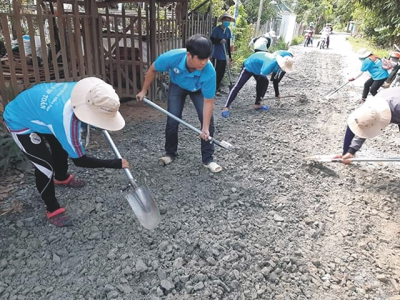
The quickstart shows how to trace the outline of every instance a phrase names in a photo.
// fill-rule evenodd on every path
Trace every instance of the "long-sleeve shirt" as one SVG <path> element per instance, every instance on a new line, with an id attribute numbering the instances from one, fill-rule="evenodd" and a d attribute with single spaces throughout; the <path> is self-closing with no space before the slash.
<path id="1" fill-rule="evenodd" d="M 212 33 L 210 39 L 214 45 L 213 52 L 211 57 L 215 59 L 222 60 L 227 60 L 223 46 L 224 48 L 225 46 L 226 54 L 227 54 L 230 59 L 231 57 L 230 44 L 231 35 L 231 31 L 228 27 L 224 27 L 221 25 L 219 25 L 212 30 Z M 226 43 L 221 43 L 222 39 L 226 39 Z"/>
<path id="2" fill-rule="evenodd" d="M 364 72 L 368 71 L 370 74 L 373 80 L 379 80 L 387 78 L 389 74 L 387 70 L 383 69 L 382 64 L 382 60 L 378 59 L 374 61 L 369 58 L 366 58 L 363 62 L 361 67 L 361 71 Z"/>
<path id="3" fill-rule="evenodd" d="M 387 89 L 380 92 L 375 97 L 383 97 L 388 102 L 391 112 L 391 122 L 389 123 L 400 125 L 400 87 L 394 87 L 396 88 Z M 359 150 L 360 150 L 366 139 L 356 136 L 355 136 L 351 142 L 349 148 L 348 153 L 355 154 Z"/>

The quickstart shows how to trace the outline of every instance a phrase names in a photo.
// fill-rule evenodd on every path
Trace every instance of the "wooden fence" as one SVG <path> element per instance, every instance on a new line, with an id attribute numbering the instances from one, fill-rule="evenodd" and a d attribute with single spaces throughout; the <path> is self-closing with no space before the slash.
<path id="1" fill-rule="evenodd" d="M 0 69 L 0 94 L 6 102 L 9 88 L 21 90 L 26 88 L 35 83 L 54 81 L 58 82 L 67 81 L 77 81 L 84 77 L 93 76 L 99 77 L 113 85 L 120 97 L 133 97 L 139 90 L 144 79 L 145 72 L 158 55 L 171 49 L 184 47 L 184 43 L 187 37 L 195 33 L 201 33 L 209 35 L 211 30 L 211 19 L 200 15 L 192 15 L 187 20 L 187 15 L 181 20 L 177 20 L 176 15 L 161 8 L 156 9 L 155 19 L 150 18 L 151 14 L 149 4 L 145 4 L 143 10 L 140 6 L 134 11 L 111 12 L 108 8 L 99 12 L 97 7 L 93 8 L 88 7 L 84 13 L 76 1 L 71 10 L 65 11 L 60 0 L 57 0 L 57 11 L 46 9 L 38 3 L 35 13 L 22 12 L 16 9 L 10 14 L 0 13 L 1 27 L 5 42 L 7 53 L 6 57 L 1 58 Z M 18 50 L 12 51 L 12 35 L 17 36 Z M 156 88 L 154 84 L 150 95 L 156 95 Z M 157 80 L 158 84 L 163 80 Z"/>

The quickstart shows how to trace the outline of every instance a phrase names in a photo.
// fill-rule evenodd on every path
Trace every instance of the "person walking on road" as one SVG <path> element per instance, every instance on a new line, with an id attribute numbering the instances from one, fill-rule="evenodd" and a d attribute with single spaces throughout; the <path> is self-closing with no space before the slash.
<path id="1" fill-rule="evenodd" d="M 286 56 L 272 54 L 263 52 L 257 52 L 248 57 L 244 62 L 242 69 L 232 89 L 229 94 L 222 112 L 222 117 L 227 118 L 230 116 L 230 107 L 239 92 L 247 81 L 252 77 L 254 77 L 256 81 L 256 98 L 254 108 L 257 111 L 269 111 L 269 106 L 261 105 L 261 102 L 268 88 L 269 82 L 267 75 L 273 73 L 279 78 L 279 73 L 282 71 L 289 73 L 293 71 L 293 59 L 288 51 Z M 277 78 L 277 82 L 279 82 Z M 279 97 L 279 90 L 278 95 Z"/>
<path id="2" fill-rule="evenodd" d="M 150 85 L 154 80 L 157 72 L 164 72 L 169 71 L 170 81 L 167 105 L 167 110 L 178 118 L 182 118 L 182 114 L 185 102 L 186 96 L 189 95 L 197 112 L 198 117 L 201 124 L 201 144 L 202 162 L 204 166 L 214 173 L 222 171 L 222 167 L 213 161 L 214 148 L 214 144 L 209 142 L 209 137 L 214 135 L 213 113 L 216 82 L 216 76 L 214 68 L 209 60 L 212 50 L 212 44 L 210 39 L 203 35 L 197 34 L 190 37 L 186 42 L 186 49 L 176 49 L 168 51 L 159 56 L 152 64 L 147 72 L 141 91 L 137 94 L 136 98 L 141 102 L 146 94 Z M 160 163 L 164 165 L 170 164 L 178 155 L 177 151 L 178 147 L 178 122 L 168 116 L 165 133 L 165 153 L 160 159 Z"/>
<path id="3" fill-rule="evenodd" d="M 383 68 L 382 61 L 379 57 L 373 54 L 372 52 L 365 48 L 361 48 L 357 53 L 359 58 L 362 62 L 361 73 L 356 76 L 349 79 L 349 81 L 353 81 L 361 76 L 364 72 L 368 71 L 371 76 L 364 84 L 364 87 L 360 103 L 364 103 L 369 93 L 371 93 L 374 97 L 377 93 L 379 88 L 383 85 L 385 81 L 389 76 L 389 74 L 387 70 Z"/>
<path id="4" fill-rule="evenodd" d="M 68 173 L 68 155 L 76 166 L 90 168 L 112 168 L 117 169 L 128 168 L 130 163 L 125 159 L 99 159 L 87 156 L 81 140 L 81 127 L 83 122 L 96 127 L 112 131 L 121 130 L 125 125 L 125 121 L 118 111 L 120 104 L 119 98 L 112 86 L 95 77 L 89 77 L 76 82 L 50 83 L 40 83 L 22 92 L 5 107 L 4 116 L 5 123 L 17 145 L 32 163 L 35 168 L 36 187 L 46 205 L 46 216 L 53 225 L 60 227 L 70 226 L 74 223 L 71 217 L 59 203 L 55 195 L 55 185 L 74 187 L 84 187 L 85 182 Z M 50 152 L 47 146 L 46 141 L 50 145 Z"/>
<path id="5" fill-rule="evenodd" d="M 225 93 L 221 88 L 221 83 L 224 76 L 227 64 L 227 59 L 230 58 L 228 63 L 232 63 L 231 49 L 230 44 L 230 40 L 232 36 L 229 27 L 231 22 L 234 22 L 235 20 L 231 15 L 227 13 L 223 13 L 217 21 L 222 23 L 213 29 L 210 38 L 212 42 L 213 48 L 211 59 L 213 65 L 214 65 L 216 73 L 216 93 Z"/>

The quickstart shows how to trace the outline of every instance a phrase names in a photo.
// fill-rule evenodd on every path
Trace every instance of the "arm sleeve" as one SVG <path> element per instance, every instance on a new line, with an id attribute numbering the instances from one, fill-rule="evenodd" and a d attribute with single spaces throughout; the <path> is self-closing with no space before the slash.
<path id="1" fill-rule="evenodd" d="M 351 143 L 347 152 L 352 154 L 354 155 L 357 151 L 361 149 L 362 146 L 366 139 L 361 138 L 357 136 L 355 136 L 351 142 Z"/>
<path id="2" fill-rule="evenodd" d="M 361 71 L 363 72 L 368 71 L 368 69 L 375 63 L 372 60 L 367 58 L 363 63 L 361 67 Z"/>
<path id="3" fill-rule="evenodd" d="M 122 167 L 122 160 L 120 159 L 111 159 L 107 160 L 99 159 L 93 157 L 89 157 L 85 155 L 83 157 L 71 159 L 76 166 L 80 167 L 91 168 L 104 168 L 121 169 Z"/>
<path id="4" fill-rule="evenodd" d="M 220 44 L 220 43 L 222 39 L 220 38 L 218 38 L 218 31 L 217 33 L 218 27 L 214 28 L 214 29 L 211 34 L 210 39 L 212 42 L 212 43 L 216 45 L 216 44 Z"/>

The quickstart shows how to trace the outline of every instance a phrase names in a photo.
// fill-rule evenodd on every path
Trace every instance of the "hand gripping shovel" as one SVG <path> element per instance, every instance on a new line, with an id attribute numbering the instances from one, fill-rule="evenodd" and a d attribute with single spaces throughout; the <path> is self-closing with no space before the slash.
<path id="1" fill-rule="evenodd" d="M 201 134 L 201 130 L 182 120 L 169 112 L 146 98 L 143 98 L 143 101 L 152 107 L 158 110 L 163 113 L 194 131 L 198 133 L 199 134 Z M 213 138 L 214 137 L 209 137 L 210 142 L 212 142 L 217 145 L 226 150 L 232 150 L 234 149 L 233 145 L 225 141 L 219 141 Z"/>
<path id="2" fill-rule="evenodd" d="M 230 84 L 229 85 L 229 90 L 231 90 L 233 86 L 231 75 L 231 72 L 228 59 L 229 59 L 227 55 L 225 44 L 221 45 L 223 46 L 224 51 L 227 63 L 228 75 Z"/>
<path id="3" fill-rule="evenodd" d="M 400 158 L 350 158 L 347 160 L 354 162 L 400 162 Z M 320 162 L 341 162 L 344 160 L 341 158 L 335 158 L 335 156 L 331 155 L 314 155 L 316 156 L 307 157 L 306 159 L 311 161 Z"/>
<path id="4" fill-rule="evenodd" d="M 146 185 L 142 186 L 139 186 L 134 179 L 129 169 L 125 168 L 124 167 L 124 171 L 135 191 L 125 196 L 132 209 L 142 226 L 147 229 L 151 230 L 157 227 L 161 219 L 159 210 L 149 190 Z M 103 130 L 103 134 L 110 145 L 117 158 L 122 158 L 119 152 L 109 134 L 106 130 Z"/>
<path id="5" fill-rule="evenodd" d="M 341 89 L 347 85 L 350 81 L 347 81 L 346 83 L 342 85 L 338 88 L 332 91 L 332 90 L 324 94 L 323 97 L 328 100 L 329 98 Z"/>

